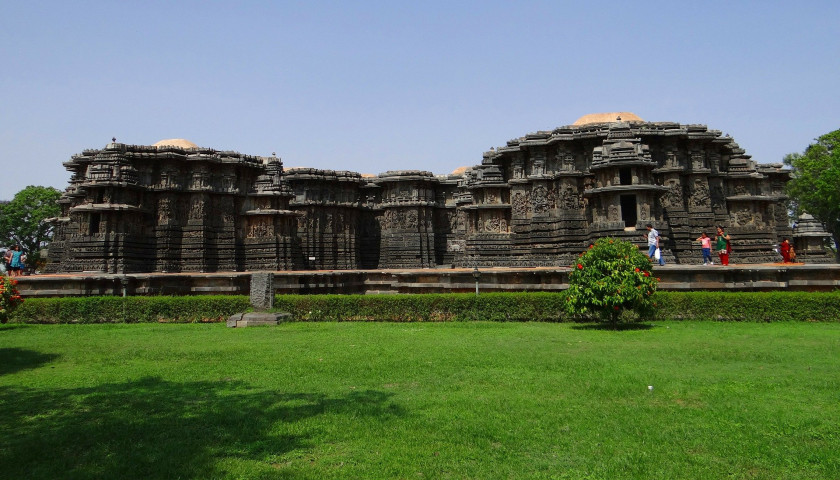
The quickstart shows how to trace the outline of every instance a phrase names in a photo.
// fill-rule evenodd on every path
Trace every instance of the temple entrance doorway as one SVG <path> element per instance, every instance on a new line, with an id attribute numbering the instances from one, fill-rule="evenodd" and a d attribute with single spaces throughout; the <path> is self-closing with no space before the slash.
<path id="1" fill-rule="evenodd" d="M 630 227 L 635 227 L 637 222 L 637 210 L 636 195 L 620 195 L 621 215 L 623 223 L 624 221 L 625 228 Z"/>

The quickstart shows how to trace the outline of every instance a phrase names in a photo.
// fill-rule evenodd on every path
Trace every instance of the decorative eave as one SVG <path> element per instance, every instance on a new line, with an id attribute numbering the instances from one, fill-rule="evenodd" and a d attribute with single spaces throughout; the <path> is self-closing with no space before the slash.
<path id="1" fill-rule="evenodd" d="M 284 216 L 302 216 L 302 213 L 297 212 L 289 210 L 275 209 L 256 209 L 254 210 L 249 210 L 244 212 L 244 215 L 249 216 L 273 216 L 277 215 Z"/>
<path id="2" fill-rule="evenodd" d="M 669 190 L 669 187 L 657 185 L 643 184 L 637 184 L 633 185 L 618 185 L 603 187 L 599 187 L 586 190 L 582 193 L 587 196 L 605 193 L 618 193 L 642 191 L 664 192 Z"/>
<path id="3" fill-rule="evenodd" d="M 116 211 L 133 212 L 147 214 L 151 213 L 149 210 L 138 207 L 138 206 L 126 204 L 121 204 L 104 203 L 100 204 L 84 204 L 69 208 L 69 213 L 92 212 L 103 212 Z"/>
<path id="4" fill-rule="evenodd" d="M 738 201 L 761 202 L 774 202 L 786 199 L 787 197 L 783 195 L 734 195 L 730 196 L 726 196 L 725 199 L 728 201 Z"/>
<path id="5" fill-rule="evenodd" d="M 614 168 L 632 166 L 641 166 L 651 168 L 656 167 L 656 162 L 652 160 L 647 160 L 636 158 L 624 159 L 618 158 L 620 159 L 611 159 L 606 161 L 594 162 L 590 165 L 590 171 L 600 170 L 613 167 Z"/>
<path id="6" fill-rule="evenodd" d="M 491 210 L 495 209 L 508 210 L 512 208 L 510 204 L 472 204 L 474 205 L 469 205 L 461 207 L 464 210 Z"/>

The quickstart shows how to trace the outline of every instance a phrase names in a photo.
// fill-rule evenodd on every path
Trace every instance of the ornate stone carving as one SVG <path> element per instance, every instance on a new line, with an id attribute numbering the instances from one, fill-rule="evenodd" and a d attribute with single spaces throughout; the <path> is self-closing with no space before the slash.
<path id="1" fill-rule="evenodd" d="M 710 204 L 710 193 L 707 184 L 699 179 L 696 179 L 694 183 L 692 194 L 690 198 L 690 205 L 696 207 L 708 207 Z"/>
<path id="2" fill-rule="evenodd" d="M 683 204 L 682 187 L 679 183 L 673 182 L 670 185 L 668 190 L 661 196 L 660 201 L 661 205 L 665 208 L 682 208 Z"/>
<path id="3" fill-rule="evenodd" d="M 273 232 L 270 224 L 268 219 L 258 217 L 253 220 L 247 235 L 248 238 L 253 238 L 270 236 Z"/>
<path id="4" fill-rule="evenodd" d="M 529 206 L 530 202 L 527 194 L 523 194 L 522 192 L 516 192 L 512 201 L 512 208 L 514 215 L 521 218 L 526 216 L 529 210 Z"/>
<path id="5" fill-rule="evenodd" d="M 581 208 L 581 198 L 577 191 L 571 187 L 567 186 L 562 190 L 561 199 L 562 208 L 566 210 L 576 210 Z"/>
<path id="6" fill-rule="evenodd" d="M 201 198 L 193 198 L 190 203 L 189 218 L 191 220 L 203 220 L 205 215 L 205 201 Z"/>
<path id="7" fill-rule="evenodd" d="M 172 200 L 167 197 L 161 197 L 158 202 L 158 224 L 164 224 L 169 222 L 172 218 Z"/>
<path id="8" fill-rule="evenodd" d="M 639 220 L 643 221 L 647 221 L 651 219 L 650 216 L 650 205 L 646 203 L 639 205 L 639 210 L 638 208 L 639 216 Z"/>
<path id="9" fill-rule="evenodd" d="M 549 189 L 541 185 L 532 189 L 531 198 L 531 202 L 533 205 L 533 209 L 535 213 L 545 213 L 555 208 L 556 208 L 556 194 L 553 187 Z"/>
<path id="10" fill-rule="evenodd" d="M 608 217 L 607 217 L 610 222 L 615 222 L 620 221 L 620 216 L 618 207 L 615 205 L 610 205 L 608 208 Z"/>

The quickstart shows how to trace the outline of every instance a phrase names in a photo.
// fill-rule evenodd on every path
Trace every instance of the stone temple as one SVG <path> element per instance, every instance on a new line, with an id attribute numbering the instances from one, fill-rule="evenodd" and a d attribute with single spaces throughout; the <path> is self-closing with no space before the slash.
<path id="1" fill-rule="evenodd" d="M 100 272 L 111 273 L 402 268 L 496 266 L 567 266 L 595 239 L 609 235 L 644 245 L 645 224 L 651 223 L 661 232 L 665 259 L 674 263 L 696 263 L 700 257 L 697 237 L 704 231 L 714 236 L 714 225 L 724 225 L 733 239 L 733 263 L 757 263 L 779 261 L 772 248 L 784 237 L 797 238 L 789 225 L 783 189 L 790 173 L 779 164 L 757 164 L 733 139 L 703 125 L 644 121 L 630 112 L 587 115 L 570 125 L 526 135 L 484 153 L 481 164 L 438 176 L 426 171 L 390 171 L 373 176 L 352 172 L 301 168 L 284 169 L 281 159 L 203 148 L 181 139 L 166 140 L 147 147 L 113 142 L 101 149 L 86 150 L 63 163 L 71 174 L 50 252 L 49 272 Z M 831 262 L 817 241 L 798 252 L 800 261 Z"/>

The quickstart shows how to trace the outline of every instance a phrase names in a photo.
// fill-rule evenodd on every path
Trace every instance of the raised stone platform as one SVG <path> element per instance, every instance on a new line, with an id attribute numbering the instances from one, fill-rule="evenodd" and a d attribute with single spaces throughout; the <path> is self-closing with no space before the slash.
<path id="1" fill-rule="evenodd" d="M 20 277 L 18 287 L 24 297 L 90 296 L 95 295 L 249 295 L 252 272 L 235 272 L 220 274 L 176 274 L 154 273 L 122 275 L 116 274 L 93 274 L 43 275 Z M 299 271 L 273 271 L 273 290 L 277 294 L 389 294 L 475 292 L 475 282 L 472 269 L 394 269 L 390 270 Z M 776 290 L 825 291 L 840 288 L 840 264 L 760 264 L 731 266 L 673 265 L 655 267 L 654 274 L 661 279 L 660 288 L 664 290 Z M 546 267 L 542 268 L 489 268 L 480 270 L 479 287 L 480 292 L 528 291 L 561 291 L 567 288 L 569 268 Z"/>

